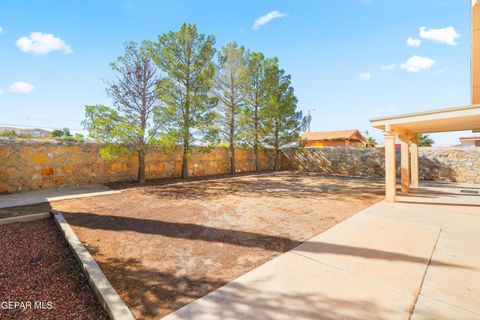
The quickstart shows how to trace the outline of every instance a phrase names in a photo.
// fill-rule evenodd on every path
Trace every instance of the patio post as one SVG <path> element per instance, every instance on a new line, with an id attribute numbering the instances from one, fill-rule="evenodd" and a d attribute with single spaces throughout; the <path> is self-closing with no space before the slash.
<path id="1" fill-rule="evenodd" d="M 418 145 L 419 141 L 418 138 L 415 138 L 411 140 L 410 148 L 411 154 L 410 152 L 411 158 L 410 160 L 411 164 L 411 187 L 414 188 L 418 188 L 419 186 L 419 168 L 418 149 Z"/>
<path id="2" fill-rule="evenodd" d="M 389 130 L 391 129 L 386 127 L 387 130 L 383 133 L 385 142 L 385 180 L 386 202 L 395 202 L 396 198 L 396 161 L 395 140 L 396 136 L 394 132 Z"/>
<path id="3" fill-rule="evenodd" d="M 402 192 L 407 193 L 411 192 L 410 191 L 410 164 L 409 143 L 411 138 L 408 136 L 400 136 L 401 146 L 401 188 Z"/>

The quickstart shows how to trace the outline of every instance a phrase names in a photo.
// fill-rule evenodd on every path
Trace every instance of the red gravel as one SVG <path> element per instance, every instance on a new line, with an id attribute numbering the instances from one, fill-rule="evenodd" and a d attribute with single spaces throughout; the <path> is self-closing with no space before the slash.
<path id="1" fill-rule="evenodd" d="M 0 319 L 108 319 L 107 315 L 98 301 L 80 270 L 73 255 L 52 219 L 46 219 L 38 221 L 0 225 Z M 14 302 L 24 303 L 24 308 L 13 306 Z"/>

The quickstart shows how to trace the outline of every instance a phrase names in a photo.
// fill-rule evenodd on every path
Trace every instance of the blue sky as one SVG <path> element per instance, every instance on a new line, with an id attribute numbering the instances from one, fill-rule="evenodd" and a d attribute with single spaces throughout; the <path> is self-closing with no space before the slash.
<path id="1" fill-rule="evenodd" d="M 172 30 L 177 30 L 182 22 L 196 23 L 201 32 L 216 35 L 218 48 L 230 41 L 235 41 L 253 51 L 261 51 L 267 56 L 277 56 L 282 67 L 291 75 L 301 110 L 313 109 L 312 130 L 368 129 L 371 134 L 381 141 L 381 132 L 369 127 L 368 119 L 377 116 L 470 104 L 470 0 L 288 0 L 198 1 L 84 0 L 80 1 L 4 0 L 0 4 L 0 124 L 18 124 L 35 126 L 80 129 L 86 104 L 111 104 L 106 97 L 104 80 L 112 79 L 109 63 L 122 53 L 123 43 L 130 40 L 156 39 L 157 35 Z M 459 135 L 472 135 L 468 133 L 433 134 L 438 145 L 457 144 Z"/>

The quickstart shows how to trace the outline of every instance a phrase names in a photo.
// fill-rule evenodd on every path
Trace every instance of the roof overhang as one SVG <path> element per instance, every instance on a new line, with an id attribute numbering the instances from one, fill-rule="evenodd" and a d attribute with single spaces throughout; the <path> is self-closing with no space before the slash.
<path id="1" fill-rule="evenodd" d="M 415 113 L 410 113 L 399 115 L 369 119 L 371 124 L 375 128 L 386 131 L 400 129 L 415 133 L 425 133 L 446 132 L 472 130 L 474 132 L 480 131 L 480 104 L 451 108 L 439 109 Z"/>

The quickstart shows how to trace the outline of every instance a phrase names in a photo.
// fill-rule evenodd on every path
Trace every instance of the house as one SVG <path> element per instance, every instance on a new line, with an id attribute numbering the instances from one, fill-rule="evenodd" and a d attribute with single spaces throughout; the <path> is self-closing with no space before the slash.
<path id="1" fill-rule="evenodd" d="M 359 130 L 342 130 L 340 131 L 331 131 L 311 132 L 307 132 L 302 134 L 301 138 L 305 143 L 305 148 L 339 147 L 351 147 L 370 146 L 374 146 L 377 144 L 375 142 L 369 141 L 361 134 Z"/>
<path id="2" fill-rule="evenodd" d="M 22 136 L 30 136 L 34 138 L 47 138 L 51 136 L 51 135 L 50 131 L 38 128 L 26 128 L 6 127 L 0 126 L 0 132 L 6 132 L 4 131 L 12 132 L 12 131 L 16 133 L 17 135 Z"/>
<path id="3" fill-rule="evenodd" d="M 480 136 L 475 136 L 471 137 L 463 137 L 459 138 L 461 144 L 457 146 L 462 147 L 480 147 Z"/>

